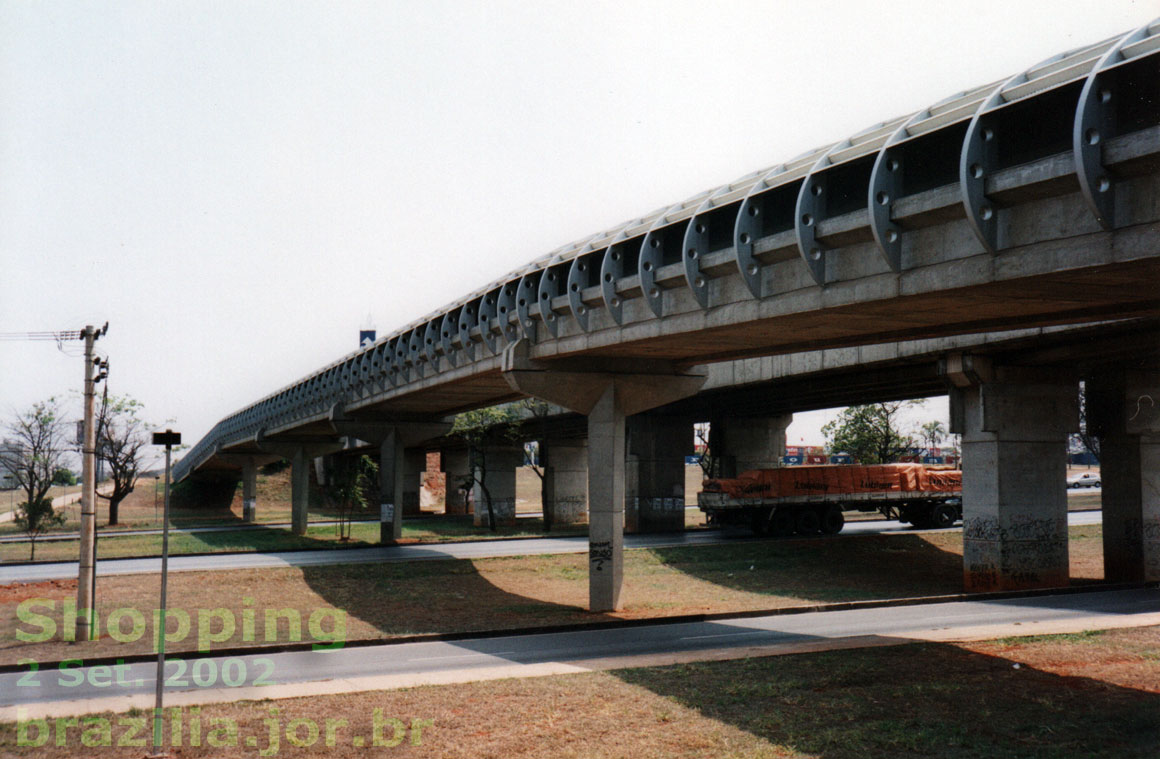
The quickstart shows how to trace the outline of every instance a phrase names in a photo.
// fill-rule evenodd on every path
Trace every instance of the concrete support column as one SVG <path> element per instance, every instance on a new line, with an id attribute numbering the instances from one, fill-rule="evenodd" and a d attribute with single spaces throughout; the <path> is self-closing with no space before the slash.
<path id="1" fill-rule="evenodd" d="M 474 526 L 489 526 L 488 505 L 483 488 L 478 479 L 483 478 L 487 492 L 490 496 L 490 508 L 494 511 L 497 525 L 510 526 L 515 525 L 516 483 L 516 470 L 523 462 L 524 457 L 522 448 L 513 448 L 509 446 L 487 446 L 477 452 L 475 464 L 476 481 L 473 486 L 473 498 L 475 505 Z"/>
<path id="2" fill-rule="evenodd" d="M 629 417 L 626 423 L 627 438 L 625 528 L 629 532 L 683 531 L 685 522 L 685 457 L 694 451 L 693 423 L 689 420 L 646 413 Z"/>
<path id="3" fill-rule="evenodd" d="M 386 418 L 354 418 L 348 415 L 342 407 L 336 406 L 331 413 L 330 423 L 337 434 L 353 437 L 380 447 L 380 540 L 384 543 L 395 543 L 401 536 L 406 471 L 405 454 L 406 449 L 442 436 L 450 429 L 450 424 L 441 422 L 403 421 Z M 418 489 L 418 475 L 416 472 L 414 491 L 417 503 Z M 419 471 L 426 470 L 425 457 Z"/>
<path id="4" fill-rule="evenodd" d="M 293 535 L 304 535 L 307 529 L 308 519 L 309 489 L 309 480 L 310 468 L 313 464 L 304 447 L 299 446 L 294 449 L 291 459 L 291 501 L 292 511 L 291 518 Z"/>
<path id="5" fill-rule="evenodd" d="M 620 606 L 620 594 L 623 581 L 623 543 L 625 487 L 625 413 L 615 383 L 609 383 L 588 415 L 588 476 L 590 561 L 589 569 L 590 609 L 594 611 L 617 610 Z"/>
<path id="6" fill-rule="evenodd" d="M 256 522 L 256 491 L 257 465 L 252 457 L 248 457 L 243 463 L 242 475 L 243 495 L 243 521 L 249 523 Z"/>
<path id="7" fill-rule="evenodd" d="M 396 543 L 401 537 L 403 511 L 405 471 L 405 449 L 397 429 L 391 428 L 382 435 L 380 446 L 380 543 Z"/>
<path id="8" fill-rule="evenodd" d="M 712 422 L 710 434 L 711 438 L 710 455 L 719 460 L 720 477 L 735 477 L 745 471 L 781 467 L 781 458 L 785 452 L 786 442 L 785 433 L 793 418 L 792 414 L 768 417 L 725 417 L 716 419 Z"/>
<path id="9" fill-rule="evenodd" d="M 470 474 L 469 452 L 464 449 L 442 449 L 441 454 L 441 464 L 445 474 L 446 482 L 445 513 L 449 515 L 461 515 L 467 513 L 467 494 L 459 492 L 459 486 L 463 479 Z"/>
<path id="10" fill-rule="evenodd" d="M 546 465 L 544 470 L 545 486 L 545 502 L 543 506 L 546 517 L 550 514 L 552 526 L 583 524 L 587 519 L 588 493 L 588 446 L 586 441 L 570 441 L 566 443 L 542 444 L 542 451 L 546 452 Z"/>
<path id="11" fill-rule="evenodd" d="M 1066 474 L 1067 438 L 1078 426 L 1077 387 L 1073 384 L 1052 384 L 1042 381 L 1020 381 L 1000 373 L 998 379 L 972 385 L 952 394 L 952 423 L 963 436 L 964 585 L 970 592 L 1066 586 L 1069 580 Z"/>
<path id="12" fill-rule="evenodd" d="M 1160 373 L 1106 371 L 1086 382 L 1087 424 L 1100 438 L 1100 476 L 1102 488 L 1103 536 L 1105 579 L 1114 582 L 1160 581 L 1160 407 Z"/>
<path id="13" fill-rule="evenodd" d="M 404 516 L 417 516 L 421 514 L 420 493 L 423 482 L 423 476 L 426 470 L 426 450 L 422 448 L 407 448 L 404 453 L 403 487 L 401 504 Z"/>
<path id="14" fill-rule="evenodd" d="M 599 362 L 586 361 L 583 365 L 563 364 L 553 368 L 531 360 L 529 344 L 521 339 L 505 350 L 502 366 L 505 378 L 513 389 L 585 415 L 588 423 L 589 589 L 589 609 L 596 612 L 618 610 L 623 576 L 623 538 L 625 483 L 625 418 L 695 394 L 705 382 L 706 373 L 683 372 L 669 364 L 657 361 Z"/>

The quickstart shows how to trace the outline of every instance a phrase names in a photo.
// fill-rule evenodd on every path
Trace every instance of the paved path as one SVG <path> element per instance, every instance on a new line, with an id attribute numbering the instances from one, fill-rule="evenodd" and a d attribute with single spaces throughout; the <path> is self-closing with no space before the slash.
<path id="1" fill-rule="evenodd" d="M 574 537 L 494 540 L 365 548 L 312 550 L 263 553 L 224 553 L 196 556 L 170 556 L 169 571 L 194 571 L 408 561 L 436 559 L 475 559 L 507 556 L 586 552 L 589 548 L 587 536 Z M 625 536 L 625 548 L 644 548 L 710 544 L 756 539 L 748 535 L 734 536 L 714 530 Z M 0 583 L 39 581 L 77 577 L 77 562 L 56 562 L 40 564 L 0 566 Z M 160 558 L 99 560 L 97 570 L 98 576 L 155 573 L 160 570 Z M 838 539 L 848 535 L 928 532 L 915 530 L 898 522 L 878 520 L 848 523 L 840 536 L 815 538 L 819 540 Z M 1069 525 L 1096 524 L 1101 522 L 1102 512 L 1074 512 L 1069 515 Z"/>
<path id="2" fill-rule="evenodd" d="M 175 686 L 166 698 L 167 706 L 253 699 L 305 696 L 489 679 L 567 673 L 632 666 L 892 644 L 918 640 L 967 640 L 1009 635 L 1054 633 L 1160 624 L 1160 589 L 1132 590 L 777 615 L 694 623 L 663 623 L 609 629 L 354 647 L 325 653 L 309 651 L 198 659 L 193 665 L 169 663 L 166 675 Z M 17 719 L 16 706 L 24 706 L 26 718 L 151 706 L 157 665 L 151 662 L 121 666 L 115 677 L 104 667 L 97 687 L 90 684 L 88 668 L 0 675 L 0 721 Z M 216 674 L 227 673 L 238 685 L 224 688 Z M 191 676 L 198 674 L 205 687 L 193 688 Z"/>
<path id="3" fill-rule="evenodd" d="M 76 493 L 59 496 L 53 499 L 53 505 L 54 509 L 69 505 L 78 502 L 81 498 L 81 493 Z M 0 523 L 13 521 L 15 517 L 15 508 L 0 514 Z M 28 540 L 22 537 L 19 539 Z"/>

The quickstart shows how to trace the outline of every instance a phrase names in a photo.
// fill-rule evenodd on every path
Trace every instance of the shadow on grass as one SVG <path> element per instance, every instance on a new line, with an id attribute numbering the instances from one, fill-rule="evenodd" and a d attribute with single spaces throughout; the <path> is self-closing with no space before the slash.
<path id="1" fill-rule="evenodd" d="M 704 581 L 742 591 L 775 596 L 795 596 L 807 601 L 842 601 L 958 593 L 962 591 L 962 559 L 959 553 L 941 549 L 917 535 L 895 534 L 801 540 L 769 540 L 728 543 L 708 550 L 704 547 L 653 548 L 652 553 L 670 567 Z"/>
<path id="2" fill-rule="evenodd" d="M 1055 675 L 999 657 L 976 653 L 946 644 L 914 644 L 895 647 L 842 651 L 620 671 L 615 676 L 773 743 L 810 756 L 840 759 L 871 756 L 1008 757 L 1154 757 L 1160 754 L 1160 695 L 1083 677 Z"/>
<path id="3" fill-rule="evenodd" d="M 302 567 L 303 577 L 309 587 L 331 605 L 346 611 L 348 616 L 369 626 L 383 636 L 498 630 L 547 625 L 592 623 L 611 619 L 608 615 L 590 613 L 583 606 L 550 602 L 505 591 L 482 575 L 471 560 L 444 560 Z"/>

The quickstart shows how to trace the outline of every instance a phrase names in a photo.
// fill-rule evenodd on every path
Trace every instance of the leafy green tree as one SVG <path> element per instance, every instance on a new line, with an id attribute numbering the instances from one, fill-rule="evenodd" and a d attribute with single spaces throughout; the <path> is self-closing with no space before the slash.
<path id="1" fill-rule="evenodd" d="M 924 444 L 928 449 L 938 447 L 941 441 L 947 437 L 947 430 L 944 424 L 939 420 L 932 420 L 920 426 L 919 430 L 919 434 Z"/>
<path id="2" fill-rule="evenodd" d="M 337 528 L 340 541 L 350 541 L 352 520 L 355 512 L 365 512 L 368 508 L 370 492 L 375 488 L 379 470 L 378 465 L 368 456 L 364 455 L 355 461 L 340 461 L 334 472 L 328 477 L 325 495 L 338 513 Z"/>
<path id="3" fill-rule="evenodd" d="M 63 458 L 67 451 L 65 439 L 65 425 L 59 405 L 54 397 L 44 401 L 38 402 L 26 411 L 20 413 L 7 425 L 6 440 L 0 448 L 0 464 L 10 473 L 18 488 L 24 491 L 26 504 L 33 504 L 33 511 L 47 495 L 53 484 L 54 475 L 62 466 Z"/>
<path id="4" fill-rule="evenodd" d="M 913 445 L 913 440 L 899 431 L 898 426 L 900 412 L 906 407 L 915 405 L 918 401 L 896 401 L 848 407 L 842 411 L 838 418 L 823 426 L 822 431 L 827 440 L 830 451 L 834 453 L 848 453 L 861 463 L 866 464 L 888 463 L 896 461 Z"/>
<path id="5" fill-rule="evenodd" d="M 486 445 L 518 442 L 520 438 L 520 429 L 523 419 L 517 404 L 503 405 L 464 412 L 456 416 L 450 434 L 463 440 L 469 446 L 469 458 L 471 471 L 470 483 L 479 485 L 487 512 L 489 529 L 494 532 L 498 530 L 490 492 L 486 483 L 487 471 Z"/>
<path id="6" fill-rule="evenodd" d="M 69 469 L 64 467 L 60 467 L 53 473 L 52 482 L 54 485 L 67 486 L 72 486 L 77 484 L 77 479 L 75 474 Z"/>
<path id="7" fill-rule="evenodd" d="M 97 496 L 109 502 L 109 525 L 116 525 L 119 521 L 119 505 L 135 488 L 148 444 L 146 425 L 140 415 L 144 405 L 129 396 L 109 396 L 106 392 L 97 416 L 97 455 L 109 466 L 109 484 L 112 488 L 106 493 L 97 492 Z"/>
<path id="8" fill-rule="evenodd" d="M 53 508 L 52 498 L 43 498 L 33 503 L 23 502 L 17 506 L 14 521 L 18 528 L 29 537 L 30 551 L 30 561 L 35 560 L 35 550 L 36 540 L 43 534 L 63 524 L 66 518 L 64 513 L 58 512 Z"/>

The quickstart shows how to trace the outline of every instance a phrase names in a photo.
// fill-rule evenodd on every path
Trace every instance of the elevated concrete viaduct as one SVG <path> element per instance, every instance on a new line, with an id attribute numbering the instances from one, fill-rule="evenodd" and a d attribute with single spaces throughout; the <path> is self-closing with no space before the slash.
<path id="1" fill-rule="evenodd" d="M 924 109 L 565 246 L 222 420 L 179 464 L 178 477 L 215 466 L 220 455 L 254 455 L 280 440 L 299 447 L 335 439 L 335 413 L 394 428 L 440 421 L 459 411 L 533 395 L 586 415 L 593 610 L 614 608 L 618 597 L 626 416 L 697 394 L 713 362 L 1005 330 L 1160 315 L 1160 22 L 1124 35 L 1060 54 L 1006 80 L 962 92 Z M 982 469 L 1005 451 L 1053 451 L 1071 415 L 1058 377 L 969 361 L 954 364 L 946 376 L 961 392 L 962 428 Z M 979 541 L 968 559 L 968 585 L 1036 585 L 1058 580 L 1059 550 L 1026 551 L 1020 542 L 1029 530 L 1042 545 L 1059 539 L 1058 525 L 1021 501 L 1031 490 L 1007 487 L 1010 475 L 996 472 L 997 487 L 981 490 L 965 529 Z M 1150 464 L 1151 428 L 1120 424 L 1111 413 L 1108 422 L 1143 465 Z M 1125 386 L 1144 390 L 1152 375 L 1134 376 Z M 1021 569 L 1032 552 L 1040 563 L 1031 572 Z"/>

